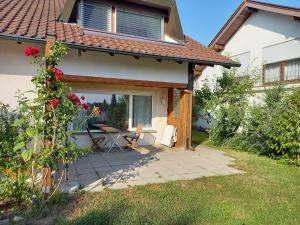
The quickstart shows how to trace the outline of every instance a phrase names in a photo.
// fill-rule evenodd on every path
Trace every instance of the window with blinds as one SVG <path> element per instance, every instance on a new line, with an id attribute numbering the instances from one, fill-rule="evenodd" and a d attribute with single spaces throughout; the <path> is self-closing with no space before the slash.
<path id="1" fill-rule="evenodd" d="M 265 65 L 265 69 L 264 74 L 265 78 L 265 82 L 273 82 L 280 81 L 280 63 L 273 63 L 275 64 L 271 64 Z"/>
<path id="2" fill-rule="evenodd" d="M 101 30 L 110 32 L 112 29 L 112 6 L 97 2 L 98 1 L 88 0 L 82 0 L 81 7 L 81 22 L 83 27 L 86 28 Z"/>
<path id="3" fill-rule="evenodd" d="M 296 59 L 288 61 L 284 64 L 284 79 L 287 80 L 299 80 L 300 78 L 300 59 Z"/>
<path id="4" fill-rule="evenodd" d="M 117 11 L 117 33 L 125 34 L 135 36 L 153 39 L 160 40 L 162 40 L 162 17 L 157 16 L 151 16 L 129 11 L 122 9 L 118 8 Z"/>

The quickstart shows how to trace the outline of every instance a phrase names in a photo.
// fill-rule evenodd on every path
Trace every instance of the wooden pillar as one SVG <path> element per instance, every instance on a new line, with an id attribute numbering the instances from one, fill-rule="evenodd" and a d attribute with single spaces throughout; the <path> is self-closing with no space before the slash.
<path id="1" fill-rule="evenodd" d="M 183 91 L 183 102 L 184 108 L 183 112 L 183 117 L 182 119 L 184 120 L 182 124 L 184 125 L 183 128 L 183 137 L 184 149 L 188 150 L 192 150 L 193 149 L 192 144 L 192 111 L 193 99 L 194 79 L 194 64 L 190 63 L 189 62 L 188 69 L 188 85 L 187 89 Z"/>
<path id="2" fill-rule="evenodd" d="M 42 176 L 43 180 L 42 185 L 42 190 L 45 194 L 45 197 L 47 197 L 47 193 L 48 195 L 51 191 L 52 179 L 52 168 L 43 168 L 42 171 Z M 45 50 L 45 57 L 48 57 L 51 53 L 51 43 L 55 41 L 55 39 L 53 38 L 48 38 L 46 43 Z M 44 140 L 44 144 L 46 147 L 51 148 L 51 144 L 52 144 L 51 140 Z M 48 107 L 46 104 L 46 109 L 47 111 Z M 47 67 L 48 67 L 47 63 L 46 66 Z"/>

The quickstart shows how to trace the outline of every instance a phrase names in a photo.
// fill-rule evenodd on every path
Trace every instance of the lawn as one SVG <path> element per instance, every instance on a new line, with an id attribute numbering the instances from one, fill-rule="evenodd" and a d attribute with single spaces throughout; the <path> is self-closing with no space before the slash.
<path id="1" fill-rule="evenodd" d="M 88 225 L 102 224 L 107 225 L 180 225 L 300 225 L 300 168 L 280 164 L 273 160 L 243 152 L 239 152 L 226 149 L 225 153 L 237 159 L 235 167 L 243 169 L 247 174 L 222 177 L 203 178 L 190 181 L 179 181 L 162 184 L 143 186 L 122 190 L 109 190 L 99 193 L 78 193 L 72 196 L 60 195 L 53 199 L 41 210 L 34 210 L 28 217 L 28 224 Z"/>

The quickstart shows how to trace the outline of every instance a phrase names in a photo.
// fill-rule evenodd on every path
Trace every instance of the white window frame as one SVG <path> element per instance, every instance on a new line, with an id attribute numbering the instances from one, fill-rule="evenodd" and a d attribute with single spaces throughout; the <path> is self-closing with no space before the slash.
<path id="1" fill-rule="evenodd" d="M 94 94 L 113 95 L 111 94 L 120 95 L 125 95 L 129 96 L 129 107 L 128 130 L 131 131 L 135 131 L 137 127 L 133 127 L 133 96 L 151 96 L 152 98 L 152 110 L 151 115 L 152 113 L 151 123 L 151 127 L 144 127 L 143 130 L 146 131 L 155 131 L 155 126 L 154 121 L 155 123 L 154 116 L 155 109 L 154 100 L 154 92 L 133 91 L 129 92 L 125 91 L 102 91 L 86 90 L 80 89 L 75 91 L 75 94 L 79 96 L 87 94 Z M 103 131 L 99 130 L 91 130 L 91 132 L 96 133 L 100 133 Z M 83 130 L 85 131 L 79 131 L 79 133 L 87 133 L 87 131 Z M 71 129 L 74 129 L 73 124 L 72 122 Z"/>
<path id="2" fill-rule="evenodd" d="M 147 130 L 154 130 L 154 98 L 153 94 L 149 94 L 143 93 L 141 94 L 133 94 L 129 95 L 129 130 L 132 131 L 136 129 L 138 127 L 134 127 L 133 124 L 133 96 L 151 96 L 152 100 L 152 110 L 151 114 L 152 114 L 151 122 L 151 126 L 149 127 L 145 127 L 142 129 Z"/>

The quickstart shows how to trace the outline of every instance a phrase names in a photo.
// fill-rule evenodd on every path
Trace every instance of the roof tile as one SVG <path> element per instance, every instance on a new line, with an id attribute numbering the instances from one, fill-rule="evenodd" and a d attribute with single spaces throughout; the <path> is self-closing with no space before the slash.
<path id="1" fill-rule="evenodd" d="M 92 46 L 100 48 L 116 50 L 133 54 L 143 54 L 160 57 L 172 58 L 180 60 L 187 60 L 199 62 L 201 61 L 219 64 L 237 64 L 229 58 L 222 56 L 210 49 L 202 45 L 196 41 L 186 36 L 184 43 L 177 44 L 157 41 L 144 40 L 140 38 L 135 38 L 112 34 L 97 32 L 93 32 L 81 29 L 80 25 L 59 22 L 58 19 L 65 2 L 65 0 L 2 0 L 0 3 L 0 32 L 4 35 L 12 34 L 17 36 L 21 36 L 33 38 L 45 39 L 49 35 L 57 36 L 57 40 L 72 44 L 87 46 Z"/>

